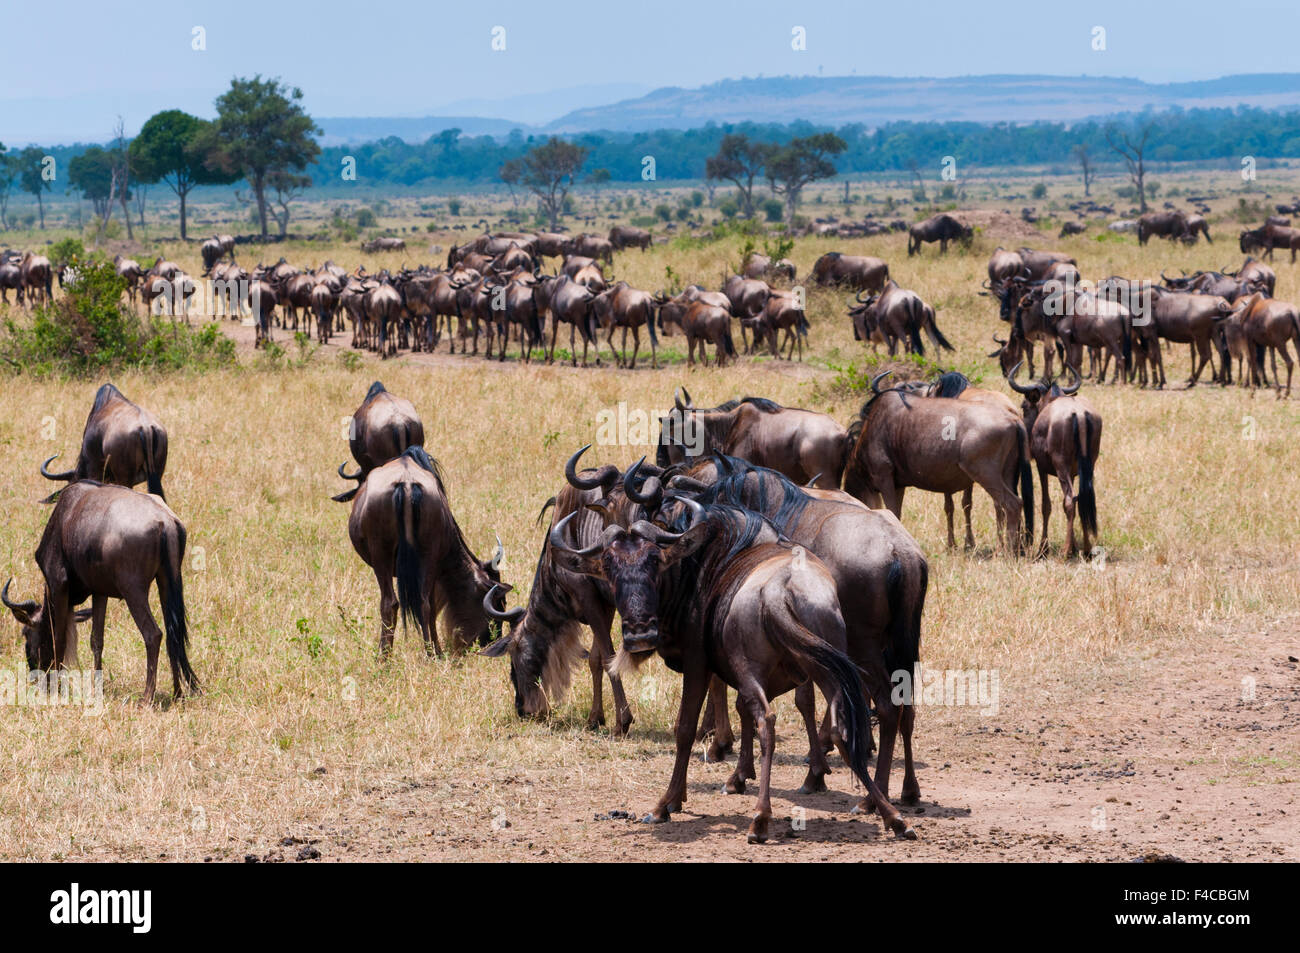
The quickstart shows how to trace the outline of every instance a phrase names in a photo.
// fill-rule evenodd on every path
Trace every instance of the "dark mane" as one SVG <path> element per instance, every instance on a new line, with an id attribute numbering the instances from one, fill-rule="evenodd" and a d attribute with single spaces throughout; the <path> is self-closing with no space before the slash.
<path id="1" fill-rule="evenodd" d="M 950 371 L 940 375 L 934 382 L 931 396 L 950 398 L 956 398 L 970 386 L 970 380 L 963 374 L 956 371 Z"/>
<path id="2" fill-rule="evenodd" d="M 376 395 L 380 393 L 385 393 L 386 389 L 381 381 L 375 381 L 370 387 L 367 392 L 364 400 L 368 401 Z"/>
<path id="3" fill-rule="evenodd" d="M 119 390 L 111 383 L 105 383 L 97 391 L 91 410 L 92 415 L 98 412 L 110 401 L 115 398 L 120 398 L 125 399 Z"/>
<path id="4" fill-rule="evenodd" d="M 738 508 L 748 509 L 744 501 L 745 484 L 750 475 L 755 476 L 759 502 L 756 509 L 779 530 L 799 518 L 811 499 L 799 486 L 783 474 L 736 457 L 715 453 L 710 458 L 717 470 L 717 480 L 696 498 L 703 505 L 718 503 Z M 775 513 L 768 515 L 771 510 L 770 503 L 775 506 Z M 769 493 L 774 494 L 769 504 Z"/>
<path id="5" fill-rule="evenodd" d="M 764 413 L 776 413 L 783 409 L 782 406 L 771 400 L 766 398 L 746 396 L 740 399 L 732 399 L 712 409 L 716 411 L 730 411 L 736 409 L 742 404 L 750 404 Z"/>
<path id="6" fill-rule="evenodd" d="M 446 496 L 444 477 L 440 464 L 430 456 L 422 446 L 414 445 L 407 448 L 400 456 L 411 460 L 423 469 L 432 474 L 438 484 L 439 490 Z"/>
<path id="7" fill-rule="evenodd" d="M 711 525 L 714 531 L 712 538 L 727 549 L 722 561 L 728 562 L 741 552 L 752 546 L 765 527 L 770 527 L 781 537 L 780 530 L 763 515 L 741 506 L 723 502 L 705 503 L 699 500 L 704 507 L 704 517 Z M 670 529 L 679 532 L 684 531 L 690 521 L 690 511 L 683 507 L 670 523 Z M 687 557 L 698 572 L 698 556 Z"/>

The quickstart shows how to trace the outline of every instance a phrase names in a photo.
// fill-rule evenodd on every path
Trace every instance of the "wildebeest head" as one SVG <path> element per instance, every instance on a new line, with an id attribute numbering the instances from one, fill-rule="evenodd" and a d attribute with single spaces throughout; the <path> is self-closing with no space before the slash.
<path id="1" fill-rule="evenodd" d="M 563 537 L 564 526 L 577 514 L 571 514 L 556 524 L 550 535 L 551 547 L 563 565 L 571 571 L 603 579 L 610 584 L 622 622 L 622 648 L 629 655 L 645 657 L 660 646 L 658 583 L 663 572 L 698 549 L 708 539 L 708 526 L 702 522 L 703 507 L 687 496 L 680 501 L 692 511 L 693 516 L 688 528 L 681 532 L 672 532 L 657 523 L 639 519 L 626 529 L 616 524 L 607 527 L 599 542 L 579 550 L 569 548 Z"/>
<path id="2" fill-rule="evenodd" d="M 16 602 L 9 600 L 9 589 L 12 582 L 11 577 L 0 591 L 0 599 L 20 624 L 25 646 L 25 652 L 29 670 L 50 670 L 55 663 L 53 634 L 47 606 L 31 600 Z M 92 611 L 88 608 L 74 612 L 74 620 L 78 622 L 84 621 L 90 617 Z"/>
<path id="3" fill-rule="evenodd" d="M 1017 362 L 1007 375 L 1007 380 L 1012 389 L 1024 397 L 1022 408 L 1026 428 L 1031 431 L 1039 413 L 1056 398 L 1073 395 L 1080 389 L 1082 378 L 1078 371 L 1070 364 L 1065 365 L 1073 379 L 1073 383 L 1064 387 L 1059 385 L 1056 378 L 1044 377 L 1027 385 L 1018 384 L 1015 379 L 1021 366 L 1021 362 Z"/>

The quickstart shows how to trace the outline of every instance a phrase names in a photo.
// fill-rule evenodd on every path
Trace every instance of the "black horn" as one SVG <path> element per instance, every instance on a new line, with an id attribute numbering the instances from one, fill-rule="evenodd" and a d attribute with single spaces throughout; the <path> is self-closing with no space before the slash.
<path id="1" fill-rule="evenodd" d="M 44 461 L 40 468 L 41 475 L 53 481 L 70 481 L 75 478 L 76 470 L 74 469 L 58 473 L 51 473 L 47 468 L 49 463 L 59 456 L 57 453 Z"/>
<path id="2" fill-rule="evenodd" d="M 578 476 L 576 468 L 578 459 L 592 446 L 588 443 L 566 461 L 565 472 L 566 478 L 572 487 L 584 490 L 602 488 L 607 490 L 618 479 L 619 473 L 617 467 L 608 464 L 597 469 L 594 477 L 583 478 Z"/>
<path id="3" fill-rule="evenodd" d="M 485 612 L 492 619 L 513 623 L 519 622 L 526 614 L 526 609 L 522 607 L 507 611 L 498 610 L 494 604 L 497 593 L 501 592 L 504 605 L 504 593 L 508 590 L 503 585 L 496 584 L 485 594 L 482 605 Z"/>

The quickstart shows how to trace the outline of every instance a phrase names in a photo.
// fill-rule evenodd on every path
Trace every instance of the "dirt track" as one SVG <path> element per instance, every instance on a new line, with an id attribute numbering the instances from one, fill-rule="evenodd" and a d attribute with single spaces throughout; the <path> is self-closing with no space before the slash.
<path id="1" fill-rule="evenodd" d="M 721 860 L 1005 860 L 1126 861 L 1150 854 L 1171 854 L 1186 860 L 1300 860 L 1300 806 L 1295 795 L 1300 766 L 1294 759 L 1300 712 L 1300 630 L 1292 620 L 1269 631 L 1209 634 L 1175 654 L 1148 660 L 1116 659 L 1083 685 L 1042 684 L 1039 698 L 1004 697 L 998 718 L 981 722 L 974 714 L 939 724 L 923 710 L 918 717 L 917 744 L 922 803 L 909 811 L 920 840 L 905 844 L 884 833 L 877 819 L 849 816 L 858 796 L 844 767 L 835 765 L 828 793 L 806 796 L 795 793 L 804 773 L 799 734 L 782 731 L 774 777 L 774 840 L 752 847 L 744 841 L 754 787 L 743 797 L 719 793 L 731 766 L 692 761 L 687 810 L 662 827 L 643 825 L 634 819 L 652 805 L 671 767 L 671 740 L 636 732 L 624 741 L 591 734 L 582 744 L 642 755 L 541 769 L 476 764 L 473 783 L 457 783 L 453 772 L 415 773 L 400 787 L 365 792 L 318 829 L 283 832 L 290 841 L 248 846 L 245 852 L 264 860 L 295 859 L 301 842 L 316 847 L 324 860 Z M 798 806 L 806 811 L 806 828 L 796 832 L 787 819 Z M 1255 679 L 1255 701 L 1243 703 L 1243 677 Z M 608 817 L 611 811 L 629 811 L 632 818 Z"/>

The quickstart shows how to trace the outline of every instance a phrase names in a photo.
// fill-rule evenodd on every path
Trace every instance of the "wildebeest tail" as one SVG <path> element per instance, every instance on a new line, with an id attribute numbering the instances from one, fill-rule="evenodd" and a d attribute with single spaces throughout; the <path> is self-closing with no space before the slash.
<path id="1" fill-rule="evenodd" d="M 945 349 L 951 351 L 956 350 L 937 327 L 933 310 L 926 310 L 925 315 L 925 328 L 932 342 L 937 349 Z"/>
<path id="2" fill-rule="evenodd" d="M 1033 516 L 1034 508 L 1032 475 L 1028 447 L 1028 436 L 1024 425 L 1019 425 L 1017 433 L 1019 460 L 1020 493 L 1022 502 L 1023 514 L 1024 538 L 1027 544 L 1032 544 L 1034 528 L 1034 520 Z"/>
<path id="3" fill-rule="evenodd" d="M 647 316 L 647 325 L 651 342 L 656 348 L 658 344 L 655 325 L 658 318 L 659 308 L 652 303 L 649 307 L 649 312 Z"/>
<path id="4" fill-rule="evenodd" d="M 404 627 L 409 622 L 418 626 L 420 622 L 420 614 L 422 571 L 421 558 L 417 543 L 419 511 L 424 489 L 417 483 L 405 484 L 394 485 L 392 500 L 398 532 L 395 566 L 397 596 Z"/>
<path id="5" fill-rule="evenodd" d="M 728 357 L 736 357 L 737 353 L 734 347 L 734 343 L 729 323 L 727 327 L 724 331 L 722 340 L 725 352 Z"/>
<path id="6" fill-rule="evenodd" d="M 1132 321 L 1131 316 L 1124 316 L 1122 323 L 1122 334 L 1121 351 L 1125 366 L 1125 373 L 1132 372 Z"/>
<path id="7" fill-rule="evenodd" d="M 146 430 L 140 431 L 140 438 L 142 447 L 148 492 L 165 500 L 161 482 L 161 475 L 157 464 L 156 455 L 157 448 L 163 438 L 161 431 L 156 427 L 150 427 Z"/>
<path id="8" fill-rule="evenodd" d="M 162 606 L 167 653 L 171 667 L 192 692 L 199 690 L 199 683 L 187 657 L 188 632 L 182 580 L 180 568 L 183 557 L 186 536 L 184 528 L 177 524 L 176 553 L 171 551 L 168 532 L 165 528 L 161 536 L 161 560 L 167 590 L 162 599 Z"/>
<path id="9" fill-rule="evenodd" d="M 810 324 L 807 319 L 805 311 L 800 311 L 799 316 L 797 330 L 799 335 L 806 338 L 810 329 Z"/>
<path id="10" fill-rule="evenodd" d="M 1084 433 L 1081 441 L 1079 431 L 1079 414 L 1072 416 L 1072 431 L 1078 450 L 1079 487 L 1078 498 L 1078 509 L 1082 525 L 1086 533 L 1095 538 L 1097 534 L 1097 513 L 1094 480 L 1094 462 L 1090 456 L 1091 432 L 1091 419 L 1084 415 Z"/>

